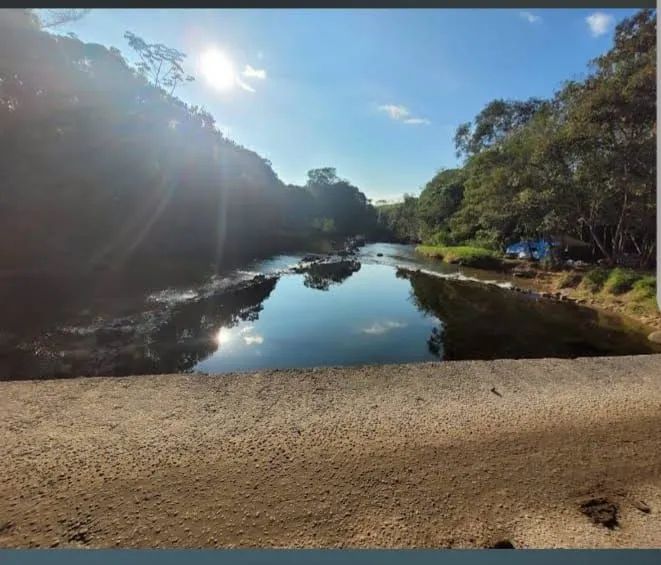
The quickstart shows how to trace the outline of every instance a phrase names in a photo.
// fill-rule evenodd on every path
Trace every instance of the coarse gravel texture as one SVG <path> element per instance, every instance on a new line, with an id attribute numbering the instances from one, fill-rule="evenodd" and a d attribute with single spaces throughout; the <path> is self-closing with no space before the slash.
<path id="1" fill-rule="evenodd" d="M 9 382 L 0 382 L 0 547 L 428 547 L 439 548 L 488 547 L 510 543 L 516 548 L 579 547 L 661 547 L 661 355 L 627 357 L 457 362 L 279 371 L 216 376 L 174 375 Z"/>

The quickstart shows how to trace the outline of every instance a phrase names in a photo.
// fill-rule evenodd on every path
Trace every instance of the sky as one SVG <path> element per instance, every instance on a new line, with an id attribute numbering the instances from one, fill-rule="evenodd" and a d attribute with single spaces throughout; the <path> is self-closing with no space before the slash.
<path id="1" fill-rule="evenodd" d="M 135 61 L 123 32 L 131 31 L 150 43 L 163 43 L 187 53 L 184 68 L 197 79 L 179 88 L 175 94 L 187 102 L 205 107 L 215 118 L 220 129 L 228 137 L 270 160 L 276 173 L 285 183 L 304 184 L 308 169 L 331 166 L 374 200 L 397 200 L 405 193 L 416 194 L 439 169 L 459 165 L 452 140 L 457 125 L 470 120 L 491 100 L 552 96 L 565 80 L 584 77 L 590 60 L 611 48 L 614 26 L 635 10 L 374 10 L 114 10 L 94 10 L 82 19 L 57 31 L 76 33 L 81 40 L 119 48 L 129 61 Z"/>

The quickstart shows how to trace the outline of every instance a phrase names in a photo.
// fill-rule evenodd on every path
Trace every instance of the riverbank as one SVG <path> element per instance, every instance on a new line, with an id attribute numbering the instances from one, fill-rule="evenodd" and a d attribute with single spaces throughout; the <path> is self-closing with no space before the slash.
<path id="1" fill-rule="evenodd" d="M 445 262 L 482 270 L 510 273 L 516 278 L 515 287 L 536 292 L 560 299 L 574 301 L 598 309 L 627 316 L 654 330 L 661 330 L 661 314 L 656 299 L 656 281 L 653 275 L 625 269 L 605 269 L 593 267 L 580 270 L 559 270 L 553 271 L 541 268 L 537 263 L 502 258 L 494 252 L 486 249 L 462 246 L 452 247 L 418 245 L 415 249 L 420 255 Z"/>
<path id="2" fill-rule="evenodd" d="M 661 312 L 657 305 L 653 285 L 642 290 L 634 288 L 616 294 L 611 291 L 604 280 L 601 285 L 595 286 L 584 282 L 589 273 L 577 271 L 546 271 L 539 269 L 529 270 L 527 281 L 536 291 L 575 301 L 594 308 L 615 313 L 632 318 L 654 330 L 661 330 Z M 654 277 L 647 276 L 644 282 Z"/>
<path id="3" fill-rule="evenodd" d="M 658 547 L 661 536 L 661 355 L 611 358 L 441 363 L 267 372 L 227 376 L 174 375 L 11 382 L 0 383 L 0 417 L 3 452 L 0 475 L 0 547 L 484 547 L 508 540 L 516 547 Z"/>

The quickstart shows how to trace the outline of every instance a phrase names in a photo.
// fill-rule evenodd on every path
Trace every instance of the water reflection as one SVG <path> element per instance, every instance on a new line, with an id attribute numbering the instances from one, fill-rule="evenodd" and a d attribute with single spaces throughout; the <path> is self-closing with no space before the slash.
<path id="1" fill-rule="evenodd" d="M 47 330 L 38 334 L 29 310 L 21 319 L 16 306 L 13 323 L 0 328 L 0 378 L 63 377 L 81 375 L 117 375 L 193 371 L 216 372 L 277 368 L 414 362 L 444 359 L 481 359 L 531 357 L 564 357 L 661 352 L 661 346 L 650 343 L 639 327 L 630 326 L 620 318 L 570 304 L 543 300 L 492 285 L 456 279 L 444 279 L 421 272 L 397 271 L 394 265 L 402 259 L 415 266 L 411 249 L 394 246 L 377 245 L 361 249 L 360 262 L 349 258 L 331 265 L 326 261 L 293 273 L 283 271 L 283 264 L 295 264 L 300 257 L 277 258 L 266 262 L 277 276 L 215 280 L 168 289 L 150 289 L 141 302 L 135 295 L 105 294 L 106 302 L 83 301 L 79 295 L 65 310 L 52 307 L 47 316 L 34 316 Z M 438 267 L 438 276 L 457 276 Z M 376 261 L 375 250 L 386 255 Z"/>
<path id="2" fill-rule="evenodd" d="M 474 359 L 561 357 L 652 353 L 661 350 L 646 339 L 646 335 L 637 328 L 627 326 L 622 318 L 572 304 L 546 300 L 530 294 L 521 294 L 492 285 L 446 279 L 415 272 L 399 273 L 411 281 L 411 300 L 421 311 L 432 313 L 442 321 L 442 325 L 434 329 L 428 340 L 430 350 L 449 360 Z"/>
<path id="3" fill-rule="evenodd" d="M 361 263 L 354 260 L 349 260 L 345 261 L 340 261 L 313 263 L 309 266 L 305 268 L 305 273 L 304 284 L 306 287 L 324 291 L 328 291 L 332 284 L 340 284 L 346 280 L 355 273 L 359 271 L 361 267 Z"/>
<path id="4" fill-rule="evenodd" d="M 234 289 L 194 300 L 166 305 L 122 319 L 118 319 L 99 328 L 74 326 L 61 328 L 48 333 L 39 340 L 20 344 L 13 355 L 6 357 L 0 367 L 2 378 L 59 377 L 77 375 L 121 375 L 189 371 L 201 361 L 228 344 L 232 336 L 231 328 L 243 322 L 257 320 L 265 300 L 274 289 L 277 281 L 275 277 L 237 285 Z M 262 337 L 246 331 L 243 336 L 245 343 L 261 343 Z"/>

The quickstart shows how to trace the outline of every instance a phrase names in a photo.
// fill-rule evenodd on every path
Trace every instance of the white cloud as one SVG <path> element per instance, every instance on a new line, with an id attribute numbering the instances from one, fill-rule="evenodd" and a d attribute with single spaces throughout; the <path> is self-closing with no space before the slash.
<path id="1" fill-rule="evenodd" d="M 614 26 L 615 21 L 613 16 L 602 12 L 596 12 L 585 18 L 593 37 L 597 37 L 608 33 Z"/>
<path id="2" fill-rule="evenodd" d="M 387 113 L 392 119 L 397 120 L 401 120 L 405 118 L 410 115 L 409 111 L 406 107 L 399 105 L 387 104 L 389 105 L 383 105 L 379 107 L 379 110 Z"/>
<path id="3" fill-rule="evenodd" d="M 536 23 L 541 21 L 541 17 L 527 11 L 521 11 L 523 12 L 519 12 L 520 17 L 524 18 L 525 19 L 530 23 Z"/>
<path id="4" fill-rule="evenodd" d="M 413 117 L 408 108 L 402 105 L 388 104 L 379 106 L 379 110 L 388 114 L 391 119 L 413 125 L 430 124 L 429 120 L 425 118 Z"/>
<path id="5" fill-rule="evenodd" d="M 246 65 L 242 73 L 244 77 L 250 78 L 254 78 L 262 80 L 266 79 L 266 71 L 263 69 L 255 69 L 250 65 Z"/>

